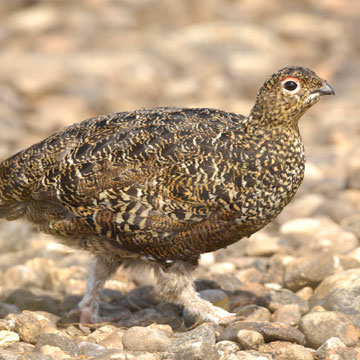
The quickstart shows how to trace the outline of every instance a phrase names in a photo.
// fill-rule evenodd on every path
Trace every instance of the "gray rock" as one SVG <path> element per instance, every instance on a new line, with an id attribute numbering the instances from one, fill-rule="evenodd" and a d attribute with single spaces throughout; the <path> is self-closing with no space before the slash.
<path id="1" fill-rule="evenodd" d="M 280 290 L 271 290 L 268 294 L 257 299 L 257 304 L 261 306 L 267 307 L 271 311 L 275 311 L 280 307 L 284 305 L 294 304 L 298 305 L 299 311 L 303 314 L 308 312 L 309 308 L 308 304 L 304 299 L 297 295 L 286 289 L 282 289 Z"/>
<path id="2" fill-rule="evenodd" d="M 174 359 L 178 360 L 183 359 L 202 359 L 207 358 L 217 360 L 220 356 L 216 349 L 215 344 L 215 330 L 214 325 L 210 324 L 201 324 L 201 325 L 190 331 L 183 333 L 179 335 L 172 345 L 170 345 L 164 355 L 164 359 Z M 206 357 L 200 358 L 202 352 L 206 353 Z"/>
<path id="3" fill-rule="evenodd" d="M 126 319 L 118 321 L 117 324 L 121 326 L 129 328 L 135 326 L 148 326 L 155 323 L 171 324 L 175 328 L 179 328 L 183 322 L 181 318 L 178 314 L 173 311 L 168 311 L 160 313 L 160 312 L 153 308 L 146 308 L 138 311 L 134 313 Z"/>
<path id="4" fill-rule="evenodd" d="M 309 304 L 312 307 L 319 305 L 323 306 L 326 310 L 332 310 L 341 312 L 347 315 L 357 327 L 360 327 L 360 269 L 351 269 L 331 276 L 323 280 L 321 284 L 317 287 Z"/>
<path id="5" fill-rule="evenodd" d="M 112 351 L 101 345 L 89 342 L 79 342 L 81 343 L 77 344 L 81 354 L 90 357 L 99 358 L 100 356 L 104 356 L 108 355 L 112 353 Z"/>
<path id="6" fill-rule="evenodd" d="M 34 313 L 30 311 L 25 310 L 20 314 L 15 314 L 15 330 L 19 335 L 21 340 L 25 342 L 33 344 L 37 342 L 38 339 L 42 332 L 42 327 L 40 322 Z"/>
<path id="7" fill-rule="evenodd" d="M 293 291 L 296 291 L 306 286 L 314 287 L 320 283 L 324 278 L 335 273 L 339 269 L 340 261 L 336 256 L 329 254 L 314 254 L 316 255 L 305 256 L 294 260 L 287 264 L 285 268 L 285 274 L 284 279 L 285 287 Z"/>
<path id="8" fill-rule="evenodd" d="M 51 333 L 44 333 L 46 334 L 41 334 L 36 343 L 35 350 L 36 351 L 40 351 L 40 350 L 43 346 L 48 345 L 60 348 L 63 351 L 68 354 L 72 356 L 76 356 L 80 355 L 80 351 L 76 343 L 72 341 L 66 337 L 62 335 Z"/>
<path id="9" fill-rule="evenodd" d="M 326 357 L 335 351 L 340 348 L 346 348 L 346 346 L 339 338 L 335 337 L 332 337 L 328 339 L 316 350 L 316 353 L 317 357 L 321 360 L 325 360 Z"/>
<path id="10" fill-rule="evenodd" d="M 249 305 L 247 305 L 243 307 L 239 307 L 232 310 L 232 312 L 236 313 L 237 315 L 242 316 L 248 321 L 271 321 L 272 317 L 270 312 L 267 308 L 263 307 L 253 304 Z"/>
<path id="11" fill-rule="evenodd" d="M 8 314 L 13 313 L 20 313 L 21 311 L 16 305 L 4 303 L 1 302 L 0 305 L 0 318 L 5 318 Z"/>
<path id="12" fill-rule="evenodd" d="M 243 329 L 238 331 L 237 336 L 238 343 L 239 343 L 242 349 L 247 350 L 258 350 L 260 345 L 264 344 L 264 338 L 259 332 L 250 330 Z"/>
<path id="13" fill-rule="evenodd" d="M 328 311 L 324 311 L 322 312 L 312 312 L 304 316 L 299 323 L 299 329 L 305 334 L 307 346 L 316 349 L 322 345 L 326 341 L 332 337 L 336 337 L 343 341 L 345 345 L 352 346 L 357 342 L 358 336 L 356 328 L 346 315 L 338 312 Z"/>
<path id="14" fill-rule="evenodd" d="M 348 348 L 339 338 L 334 337 L 329 339 L 321 346 L 317 349 L 316 353 L 317 359 L 322 360 L 334 359 L 349 360 L 360 360 L 360 353 L 352 348 Z"/>
<path id="15" fill-rule="evenodd" d="M 220 356 L 215 347 L 213 346 L 208 346 L 204 344 L 198 343 L 194 343 L 191 347 L 184 349 L 181 351 L 169 355 L 169 353 L 164 354 L 162 360 L 205 360 L 203 359 L 212 360 L 220 360 Z"/>
<path id="16" fill-rule="evenodd" d="M 285 360 L 289 359 L 294 360 L 313 360 L 314 358 L 312 352 L 308 349 L 303 346 L 297 344 L 293 344 L 286 342 L 279 341 L 275 341 L 268 344 L 261 345 L 259 348 L 259 352 L 269 354 L 272 358 L 274 360 L 278 359 Z"/>
<path id="17" fill-rule="evenodd" d="M 304 335 L 298 330 L 294 328 L 278 323 L 272 323 L 265 321 L 252 322 L 248 321 L 239 321 L 231 324 L 222 332 L 218 338 L 218 341 L 227 340 L 233 341 L 237 341 L 237 335 L 238 331 L 244 329 L 256 331 L 260 333 L 264 338 L 265 342 L 275 341 L 278 340 L 294 342 L 300 344 L 305 344 L 305 339 Z"/>
<path id="18" fill-rule="evenodd" d="M 50 293 L 41 289 L 34 288 L 30 290 L 23 288 L 19 288 L 11 293 L 6 297 L 5 302 L 13 304 L 22 310 L 26 310 L 37 311 L 37 310 L 44 311 L 51 313 L 57 313 L 58 304 L 61 302 L 48 294 Z"/>
<path id="19" fill-rule="evenodd" d="M 240 350 L 240 349 L 239 345 L 235 342 L 231 341 L 228 341 L 224 340 L 226 341 L 221 341 L 217 342 L 215 346 L 219 354 L 220 354 L 221 360 L 224 360 L 226 356 L 230 355 L 231 354 L 235 354 L 236 351 Z"/>
<path id="20" fill-rule="evenodd" d="M 122 338 L 124 349 L 142 351 L 148 351 L 152 352 L 157 351 L 163 352 L 171 345 L 172 341 L 166 333 L 160 330 L 154 328 L 134 326 L 126 331 L 125 332 Z"/>
<path id="21" fill-rule="evenodd" d="M 281 306 L 275 311 L 274 316 L 274 322 L 278 322 L 291 326 L 297 326 L 301 318 L 301 313 L 300 313 L 298 305 L 294 304 L 288 304 L 290 305 L 285 305 Z"/>

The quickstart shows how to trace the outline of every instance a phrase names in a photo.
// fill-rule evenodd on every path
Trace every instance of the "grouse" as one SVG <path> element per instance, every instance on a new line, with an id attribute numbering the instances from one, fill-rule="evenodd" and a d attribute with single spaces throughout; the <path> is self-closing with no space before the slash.
<path id="1" fill-rule="evenodd" d="M 69 246 L 87 250 L 95 255 L 90 269 L 86 292 L 78 307 L 81 323 L 95 323 L 103 320 L 98 311 L 101 291 L 105 282 L 119 266 L 131 269 L 140 265 L 152 266 L 156 277 L 155 290 L 161 299 L 184 306 L 193 314 L 205 320 L 217 323 L 226 323 L 234 320 L 234 315 L 200 298 L 193 286 L 191 273 L 196 267 L 201 254 L 223 248 L 258 231 L 275 218 L 294 196 L 303 179 L 305 162 L 303 143 L 298 128 L 298 119 L 324 95 L 334 94 L 333 88 L 311 70 L 303 67 L 294 66 L 281 69 L 267 79 L 261 88 L 249 116 L 207 108 L 171 108 L 165 107 L 110 114 L 88 119 L 68 127 L 0 163 L 0 217 L 10 220 L 23 218 L 37 225 L 41 231 L 54 235 L 63 243 Z"/>

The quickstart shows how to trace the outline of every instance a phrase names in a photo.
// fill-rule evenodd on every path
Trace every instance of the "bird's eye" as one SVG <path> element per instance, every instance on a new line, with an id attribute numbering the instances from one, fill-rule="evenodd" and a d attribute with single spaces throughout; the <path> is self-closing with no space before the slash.
<path id="1" fill-rule="evenodd" d="M 289 91 L 292 91 L 296 89 L 298 85 L 296 82 L 292 81 L 289 80 L 284 83 L 284 88 Z"/>
<path id="2" fill-rule="evenodd" d="M 300 86 L 300 81 L 296 78 L 292 77 L 288 77 L 282 80 L 282 85 L 285 90 L 289 92 L 295 92 L 299 90 Z"/>

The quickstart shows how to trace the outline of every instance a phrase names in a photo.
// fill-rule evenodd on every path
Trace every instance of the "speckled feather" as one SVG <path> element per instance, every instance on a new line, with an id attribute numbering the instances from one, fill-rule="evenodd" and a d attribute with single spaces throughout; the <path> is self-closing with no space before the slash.
<path id="1" fill-rule="evenodd" d="M 303 145 L 297 125 L 299 117 L 320 98 L 309 96 L 311 90 L 323 87 L 325 82 L 308 69 L 297 67 L 283 69 L 269 78 L 261 88 L 249 117 L 208 108 L 194 109 L 160 108 L 119 113 L 96 117 L 71 126 L 57 133 L 2 162 L 0 166 L 0 216 L 12 219 L 23 217 L 36 224 L 45 232 L 58 236 L 67 245 L 83 248 L 98 254 L 107 253 L 113 258 L 137 257 L 165 264 L 177 259 L 196 264 L 200 254 L 227 246 L 257 231 L 274 219 L 292 198 L 303 180 L 305 159 Z M 295 94 L 283 90 L 281 81 L 289 75 L 301 80 L 301 89 Z"/>

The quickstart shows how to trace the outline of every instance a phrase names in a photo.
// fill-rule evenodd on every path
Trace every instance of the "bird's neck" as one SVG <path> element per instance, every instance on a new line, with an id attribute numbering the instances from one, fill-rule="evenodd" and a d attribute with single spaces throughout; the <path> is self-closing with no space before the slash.
<path id="1" fill-rule="evenodd" d="M 282 128 L 298 132 L 298 121 L 302 114 L 290 116 L 286 116 L 282 114 L 276 109 L 272 110 L 271 107 L 265 109 L 258 104 L 255 104 L 249 115 L 248 120 L 252 127 L 257 128 L 269 129 Z"/>

